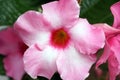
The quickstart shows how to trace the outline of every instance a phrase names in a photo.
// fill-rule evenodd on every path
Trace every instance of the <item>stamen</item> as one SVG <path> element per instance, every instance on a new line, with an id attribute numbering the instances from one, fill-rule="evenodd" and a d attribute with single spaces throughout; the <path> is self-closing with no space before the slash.
<path id="1" fill-rule="evenodd" d="M 68 43 L 70 38 L 68 33 L 63 29 L 62 28 L 57 30 L 56 30 L 52 32 L 51 38 L 51 42 L 53 46 L 61 48 L 65 48 L 66 47 Z"/>

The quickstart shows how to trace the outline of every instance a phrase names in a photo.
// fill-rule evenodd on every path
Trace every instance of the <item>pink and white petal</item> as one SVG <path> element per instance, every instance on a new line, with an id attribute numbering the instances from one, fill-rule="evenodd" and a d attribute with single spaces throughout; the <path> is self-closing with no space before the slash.
<path id="1" fill-rule="evenodd" d="M 120 1 L 116 3 L 111 6 L 111 8 L 110 8 L 114 17 L 114 20 L 113 27 L 118 28 L 120 28 L 120 17 L 119 19 L 120 13 Z"/>
<path id="2" fill-rule="evenodd" d="M 49 31 L 51 27 L 49 26 L 51 26 L 39 12 L 33 11 L 29 11 L 20 16 L 16 22 L 15 22 L 14 26 L 15 30 L 19 33 L 24 42 L 29 46 L 35 43 L 45 44 L 46 42 L 49 38 L 50 33 Z"/>
<path id="3" fill-rule="evenodd" d="M 62 79 L 65 80 L 85 80 L 85 78 L 87 78 L 89 74 L 89 71 L 91 67 L 94 63 L 96 61 L 96 57 L 94 57 L 96 56 L 92 57 L 88 55 L 86 55 L 79 53 L 79 51 L 75 49 L 75 48 L 71 46 L 72 47 L 70 47 L 66 49 L 62 52 L 60 54 L 57 60 L 57 64 L 58 72 L 59 72 Z"/>
<path id="4" fill-rule="evenodd" d="M 106 40 L 105 48 L 104 46 L 104 52 L 103 52 L 101 57 L 100 58 L 97 62 L 96 64 L 96 68 L 97 68 L 102 64 L 106 62 L 111 54 L 113 54 L 110 48 L 110 46 Z"/>
<path id="5" fill-rule="evenodd" d="M 78 0 L 58 0 L 60 1 L 56 1 L 42 5 L 43 10 L 43 14 L 46 18 L 46 20 L 47 18 L 50 23 L 51 21 L 51 23 L 54 28 L 59 27 L 64 25 L 65 26 L 69 25 L 73 25 L 79 17 L 79 9 L 80 11 L 79 5 L 77 1 Z"/>
<path id="6" fill-rule="evenodd" d="M 4 67 L 6 71 L 7 76 L 8 76 L 14 79 L 15 80 L 21 80 L 25 72 L 24 70 L 23 61 L 23 57 L 19 52 L 18 54 L 15 54 L 11 55 L 11 54 L 6 56 L 4 59 Z"/>
<path id="7" fill-rule="evenodd" d="M 69 34 L 70 32 L 71 38 L 73 41 L 76 47 L 81 53 L 86 54 L 92 54 L 97 52 L 99 50 L 97 49 L 103 48 L 103 47 L 105 43 L 105 36 L 103 30 L 101 28 L 92 26 L 93 25 L 90 25 L 86 19 L 80 19 L 76 25 L 70 29 Z"/>
<path id="8" fill-rule="evenodd" d="M 117 60 L 114 54 L 113 54 L 109 57 L 108 61 L 108 65 L 109 71 L 110 80 L 116 80 L 116 76 L 120 73 L 120 65 Z"/>
<path id="9" fill-rule="evenodd" d="M 111 49 L 116 57 L 119 63 L 120 63 L 120 41 L 117 39 L 120 38 L 119 34 L 118 36 L 113 37 L 108 40 L 108 41 L 110 45 Z"/>
<path id="10" fill-rule="evenodd" d="M 104 32 L 106 37 L 108 38 L 114 35 L 120 34 L 120 30 L 110 26 L 108 24 L 102 23 L 98 23 L 100 24 L 94 24 L 95 27 L 101 27 L 99 28 L 103 29 Z"/>
<path id="11" fill-rule="evenodd" d="M 14 52 L 19 50 L 19 43 L 22 42 L 22 41 L 16 33 L 13 28 L 7 28 L 0 31 L 0 53 L 4 55 L 5 55 L 9 53 L 14 53 Z"/>
<path id="12" fill-rule="evenodd" d="M 25 70 L 32 78 L 37 78 L 37 76 L 43 76 L 50 79 L 55 72 L 57 71 L 56 64 L 56 60 L 58 52 L 58 51 L 53 48 L 49 46 L 45 47 L 47 48 L 41 49 L 39 48 L 37 44 L 33 45 L 29 48 L 27 50 L 24 55 L 24 59 L 23 57 Z"/>

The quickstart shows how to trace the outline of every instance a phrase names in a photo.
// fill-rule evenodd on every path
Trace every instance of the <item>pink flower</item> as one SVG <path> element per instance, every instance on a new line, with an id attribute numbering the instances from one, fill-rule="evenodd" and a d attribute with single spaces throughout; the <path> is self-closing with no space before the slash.
<path id="1" fill-rule="evenodd" d="M 5 71 L 6 69 L 6 74 L 11 77 L 15 80 L 21 80 L 23 75 L 24 75 L 25 72 L 24 71 L 23 62 L 22 57 L 23 59 L 23 54 L 26 48 L 27 48 L 26 46 L 18 36 L 14 30 L 12 29 L 14 28 L 8 28 L 6 29 L 5 29 L 1 31 L 0 32 L 0 53 L 5 56 L 4 60 L 3 60 Z"/>
<path id="2" fill-rule="evenodd" d="M 55 72 L 57 71 L 61 74 L 60 75 L 63 80 L 84 80 L 89 74 L 88 72 L 93 63 L 96 61 L 96 57 L 94 55 L 98 49 L 102 48 L 104 45 L 104 39 L 105 41 L 104 33 L 102 29 L 94 27 L 88 23 L 86 19 L 79 19 L 79 6 L 77 2 L 77 0 L 61 0 L 57 1 L 42 5 L 43 10 L 42 14 L 38 12 L 34 11 L 29 11 L 19 17 L 14 26 L 16 30 L 19 33 L 23 40 L 29 47 L 25 53 L 24 55 L 24 59 L 25 71 L 33 78 L 37 78 L 37 76 L 42 76 L 46 77 L 50 79 Z"/>
<path id="3" fill-rule="evenodd" d="M 120 13 L 120 2 L 118 2 L 111 6 L 111 10 L 114 16 L 114 20 L 113 27 L 110 26 L 105 24 L 96 24 L 96 26 L 100 26 L 104 31 L 106 36 L 106 44 L 104 48 L 104 51 L 102 55 L 98 61 L 96 65 L 97 67 L 108 60 L 108 66 L 109 70 L 110 80 L 115 80 L 116 76 L 120 73 L 120 29 L 116 29 L 119 28 L 120 28 L 120 17 L 119 19 Z"/>
<path id="4" fill-rule="evenodd" d="M 114 17 L 114 20 L 113 27 L 120 29 L 120 17 L 119 19 L 120 13 L 120 1 L 116 3 L 111 6 L 111 10 Z"/>

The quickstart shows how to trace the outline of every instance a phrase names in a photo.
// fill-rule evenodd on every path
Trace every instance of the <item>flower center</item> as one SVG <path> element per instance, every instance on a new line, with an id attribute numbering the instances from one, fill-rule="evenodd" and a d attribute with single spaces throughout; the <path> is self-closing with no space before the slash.
<path id="1" fill-rule="evenodd" d="M 65 48 L 66 47 L 68 43 L 70 38 L 68 34 L 65 30 L 61 28 L 61 29 L 56 30 L 52 32 L 51 38 L 51 42 L 53 46 L 60 48 Z"/>

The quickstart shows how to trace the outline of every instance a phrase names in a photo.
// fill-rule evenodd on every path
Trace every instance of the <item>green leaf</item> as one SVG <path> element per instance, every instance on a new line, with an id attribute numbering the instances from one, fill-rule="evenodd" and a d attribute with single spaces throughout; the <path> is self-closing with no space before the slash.
<path id="1" fill-rule="evenodd" d="M 29 10 L 38 10 L 39 7 L 40 9 L 41 4 L 48 3 L 46 2 L 55 1 L 53 0 L 0 0 L 0 25 L 13 25 L 13 24 L 16 20 L 18 17 L 19 16 L 23 13 Z"/>
<path id="2" fill-rule="evenodd" d="M 0 55 L 0 75 L 5 75 L 4 65 L 3 64 L 3 60 L 4 56 Z"/>
<path id="3" fill-rule="evenodd" d="M 33 10 L 37 9 L 37 5 L 36 7 L 35 3 L 36 5 L 38 0 L 33 0 L 35 1 L 29 0 L 0 0 L 0 25 L 12 25 L 19 15 L 20 15 L 26 11 L 31 9 L 35 9 Z"/>
<path id="4" fill-rule="evenodd" d="M 56 72 L 51 79 L 52 80 L 62 80 L 58 72 Z"/>
<path id="5" fill-rule="evenodd" d="M 83 18 L 87 18 L 90 23 L 101 23 L 101 22 L 110 24 L 111 25 L 112 25 L 113 19 L 113 17 L 110 10 L 110 6 L 116 2 L 120 0 L 82 0 L 81 7 L 80 17 Z"/>

